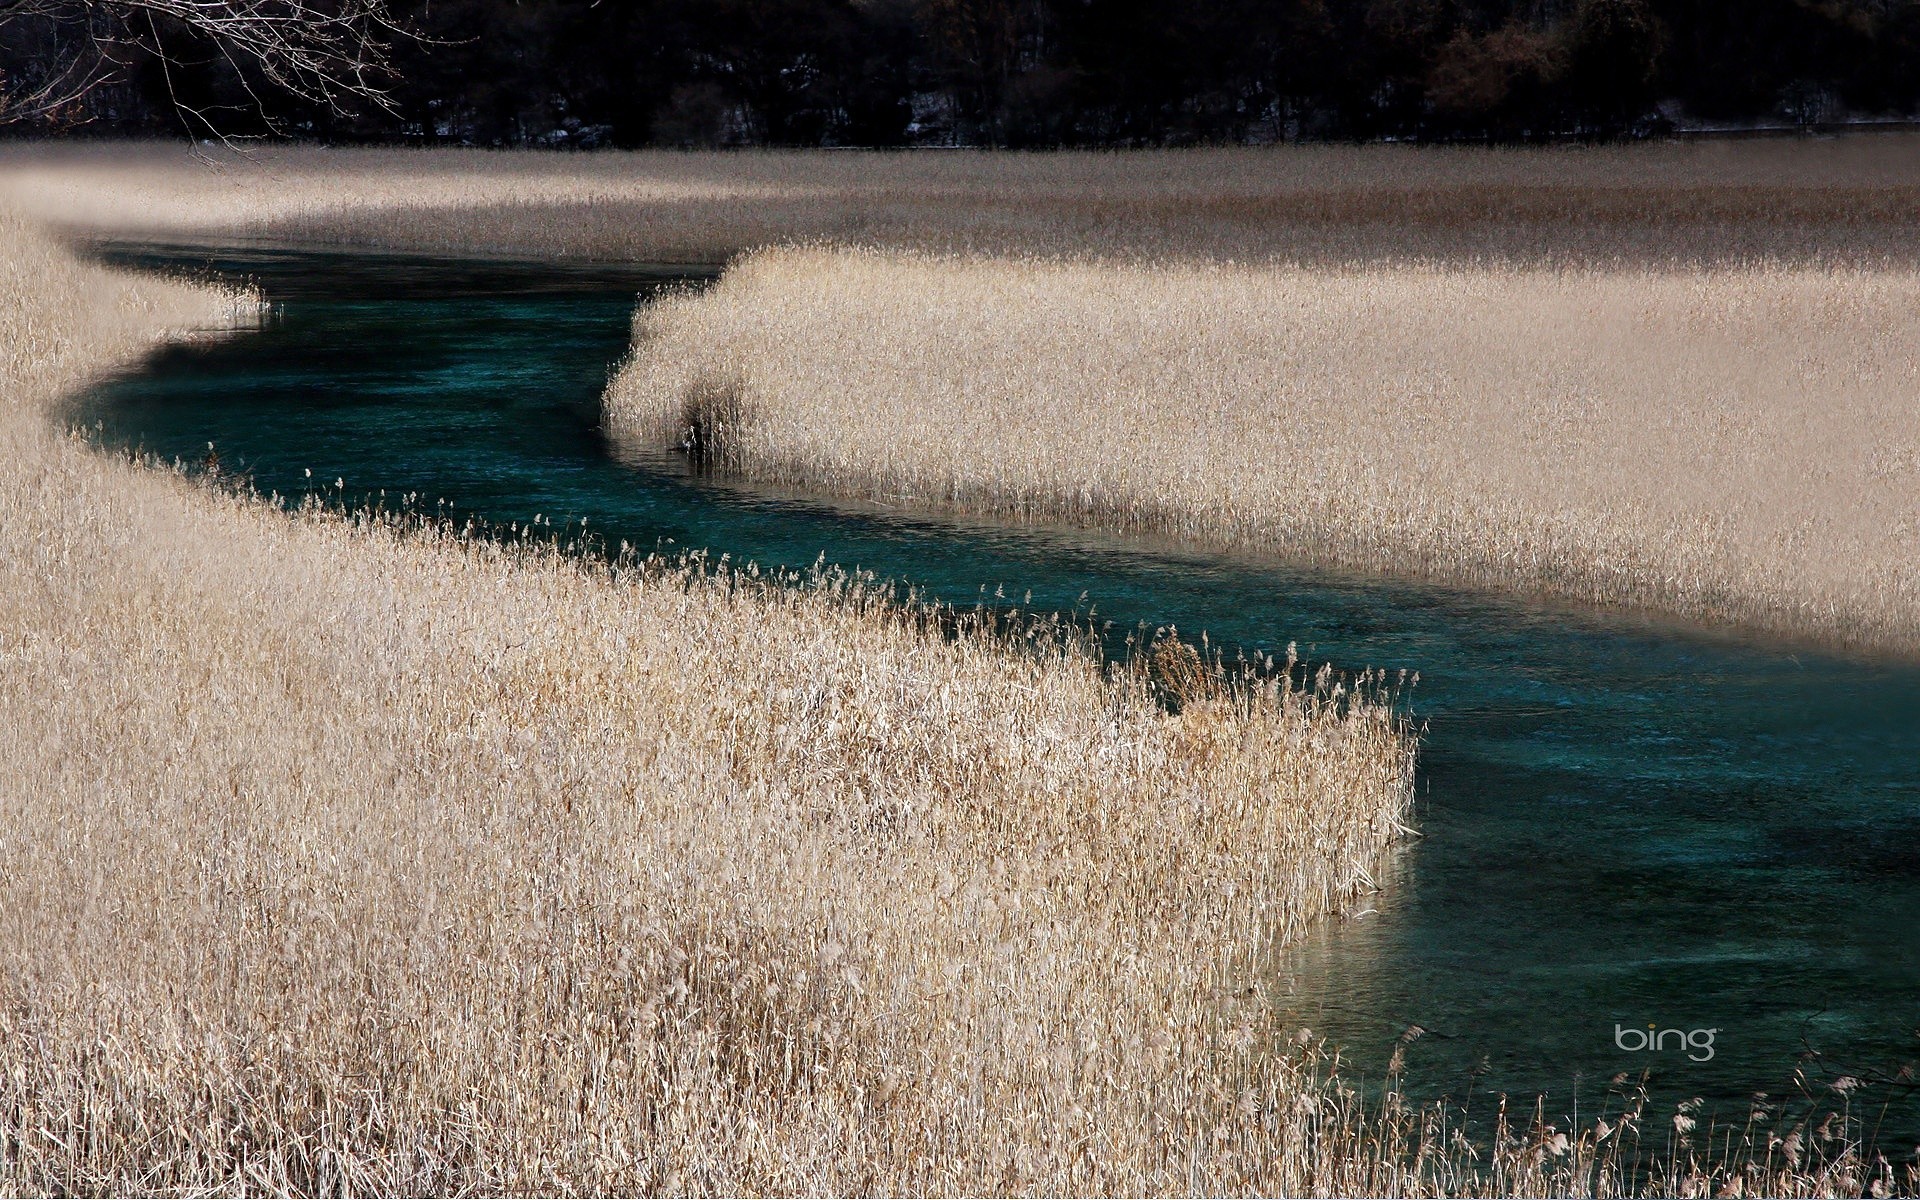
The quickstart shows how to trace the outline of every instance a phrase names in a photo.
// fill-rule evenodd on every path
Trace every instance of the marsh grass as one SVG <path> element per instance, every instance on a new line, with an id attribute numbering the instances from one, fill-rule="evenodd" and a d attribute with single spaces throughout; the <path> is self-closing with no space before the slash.
<path id="1" fill-rule="evenodd" d="M 851 247 L 1140 263 L 1209 261 L 1348 268 L 1371 263 L 1630 266 L 1797 264 L 1915 265 L 1920 250 L 1920 136 L 1878 134 L 1847 139 L 1523 149 L 1308 146 L 1125 153 L 812 154 L 800 152 L 570 154 L 265 147 L 240 154 L 165 146 L 21 147 L 0 151 L 0 193 L 25 212 L 68 229 L 179 238 L 216 236 L 553 259 L 720 263 L 748 250 L 802 240 Z"/>
<path id="2" fill-rule="evenodd" d="M 53 431 L 56 397 L 166 334 L 229 325 L 250 298 L 84 268 L 33 228 L 0 219 L 0 724 L 15 732 L 0 789 L 0 1191 L 1115 1192 L 1852 1194 L 1920 1188 L 1909 1164 L 1878 1160 L 1851 1109 L 1737 1134 L 1645 1118 L 1628 1091 L 1601 1124 L 1576 1129 L 1526 1110 L 1469 1139 L 1452 1113 L 1343 1084 L 1329 1050 L 1279 1019 L 1259 995 L 1262 958 L 1364 890 L 1408 814 L 1414 744 L 1381 681 L 1302 680 L 1289 668 L 1231 680 L 1203 650 L 1161 637 L 1123 667 L 1105 663 L 1071 625 L 936 613 L 853 578 L 778 581 L 686 564 L 595 565 L 544 544 L 314 506 L 292 516 L 245 494 L 107 457 Z M 4 173 L 9 195 L 72 223 L 317 235 L 393 246 L 606 255 L 743 248 L 767 220 L 967 241 L 1034 231 L 1123 251 L 1193 193 L 1191 163 L 1243 159 L 1152 159 L 1142 184 L 1105 160 L 1006 160 L 1028 189 L 934 165 L 891 199 L 836 194 L 844 167 L 784 156 L 574 159 L 270 154 L 218 174 L 154 157 L 142 165 L 117 154 L 29 156 Z M 767 418 L 751 353 L 706 377 L 731 385 L 728 448 Z M 928 231 L 946 180 L 984 223 Z M 1076 172 L 1105 173 L 1139 195 L 1075 200 Z"/>
<path id="3" fill-rule="evenodd" d="M 653 449 L 699 431 L 698 458 L 761 480 L 864 496 L 1072 520 L 1254 548 L 1347 567 L 1645 608 L 1905 656 L 1920 646 L 1920 538 L 1912 316 L 1920 272 L 1920 137 L 1881 134 L 1842 140 L 1534 150 L 1303 147 L 1114 155 L 546 155 L 292 149 L 198 162 L 166 148 L 10 152 L 0 163 L 0 191 L 50 221 L 178 237 L 236 235 L 462 253 L 738 263 L 712 292 L 643 313 L 634 367 L 610 395 L 610 421 Z M 725 399 L 735 436 L 722 443 L 691 417 Z"/>
<path id="4" fill-rule="evenodd" d="M 806 247 L 763 251 L 740 260 L 709 290 L 665 299 L 637 314 L 634 355 L 607 394 L 608 426 L 635 446 L 683 443 L 714 395 L 725 394 L 728 419 L 699 426 L 700 458 L 751 478 L 842 495 L 1160 534 L 1355 569 L 1642 608 L 1907 655 L 1920 650 L 1920 474 L 1906 468 L 1920 423 L 1920 374 L 1909 348 L 1920 335 L 1920 271 L 1902 267 L 1510 268 L 1375 265 L 1354 269 L 1054 262 Z"/>
<path id="5" fill-rule="evenodd" d="M 1004 1188 L 1097 1191 L 1278 1187 L 1314 1161 L 1296 1126 L 1235 1106 L 1246 1087 L 1290 1098 L 1295 1061 L 1241 1044 L 1242 977 L 1267 948 L 1353 898 L 1407 813 L 1414 745 L 1382 694 L 1192 677 L 1172 713 L 1146 676 L 1107 667 L 1071 624 L 942 617 L 859 580 L 765 581 L 752 572 L 651 563 L 608 569 L 544 545 L 311 506 L 293 517 L 244 494 L 101 455 L 51 429 L 46 404 L 162 330 L 222 325 L 247 299 L 83 268 L 17 224 L 3 225 L 7 473 L 0 477 L 0 722 L 18 735 L 0 786 L 0 1047 L 0 1187 L 26 1191 L 974 1191 Z"/>
<path id="6" fill-rule="evenodd" d="M 67 229 L 316 241 L 387 248 L 583 259 L 720 262 L 748 253 L 712 291 L 642 313 L 634 367 L 610 395 L 610 422 L 652 447 L 701 431 L 698 457 L 763 480 L 854 494 L 1149 530 L 1380 571 L 1640 607 L 1903 655 L 1920 646 L 1920 489 L 1911 344 L 1920 266 L 1920 137 L 1883 135 L 1840 140 L 1516 151 L 1322 147 L 1114 155 L 572 155 L 289 149 L 197 161 L 169 148 L 11 151 L 0 161 L 0 193 Z M 696 417 L 724 399 L 735 436 L 722 445 Z"/>

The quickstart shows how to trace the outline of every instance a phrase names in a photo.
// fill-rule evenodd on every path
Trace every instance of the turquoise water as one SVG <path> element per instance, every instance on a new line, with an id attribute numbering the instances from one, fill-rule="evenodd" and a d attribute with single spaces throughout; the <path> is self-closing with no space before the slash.
<path id="1" fill-rule="evenodd" d="M 767 492 L 691 475 L 668 454 L 625 461 L 598 431 L 598 395 L 626 347 L 633 302 L 675 276 L 624 268 L 542 268 L 269 250 L 146 250 L 108 254 L 146 268 L 215 269 L 257 280 L 277 306 L 267 329 L 202 347 L 168 350 L 82 399 L 79 416 L 105 443 L 200 462 L 213 441 L 223 467 L 289 498 L 318 486 L 347 502 L 416 493 L 501 525 L 541 516 L 645 549 L 704 548 L 769 565 L 807 566 L 823 555 L 965 605 L 1003 594 L 1040 609 L 1091 610 L 1120 627 L 1172 624 L 1229 646 L 1280 652 L 1293 641 L 1310 660 L 1420 672 L 1410 707 L 1426 725 L 1418 828 L 1368 915 L 1337 922 L 1273 968 L 1273 1003 L 1343 1046 L 1356 1074 L 1376 1080 L 1408 1025 L 1430 1031 L 1407 1047 L 1405 1089 L 1422 1097 L 1546 1093 L 1549 1113 L 1594 1112 L 1615 1075 L 1649 1073 L 1657 1105 L 1701 1095 L 1722 1119 L 1743 1120 L 1753 1092 L 1785 1100 L 1843 1073 L 1869 1081 L 1852 1104 L 1903 1158 L 1920 1137 L 1920 1093 L 1893 1076 L 1920 1059 L 1920 672 L 1647 620 L 1309 571 L 1067 529 L 953 519 Z M 1712 1046 L 1639 1051 L 1636 1031 L 1713 1029 Z"/>

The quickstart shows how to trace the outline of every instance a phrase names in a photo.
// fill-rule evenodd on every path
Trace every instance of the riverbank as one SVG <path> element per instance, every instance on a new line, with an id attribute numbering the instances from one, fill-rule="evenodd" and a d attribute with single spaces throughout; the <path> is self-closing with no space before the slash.
<path id="1" fill-rule="evenodd" d="M 0 712 L 20 737 L 0 784 L 5 873 L 0 1177 L 16 1190 L 179 1191 L 240 1186 L 270 1190 L 1071 1191 L 1377 1189 L 1388 1170 L 1304 1098 L 1320 1092 L 1233 980 L 1258 954 L 1358 895 L 1410 802 L 1412 743 L 1386 708 L 1365 697 L 1334 704 L 1283 685 L 1226 695 L 1183 670 L 1109 674 L 1068 634 L 942 633 L 935 620 L 850 584 L 791 588 L 664 567 L 615 575 L 552 552 L 277 509 L 100 455 L 55 431 L 47 409 L 64 392 L 169 332 L 228 325 L 247 298 L 90 269 L 12 220 L 0 226 L 7 474 L 1 477 Z"/>

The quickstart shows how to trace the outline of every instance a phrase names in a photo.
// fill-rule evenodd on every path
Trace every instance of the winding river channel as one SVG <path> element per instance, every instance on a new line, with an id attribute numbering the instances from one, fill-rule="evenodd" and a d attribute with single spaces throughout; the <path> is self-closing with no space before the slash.
<path id="1" fill-rule="evenodd" d="M 1494 1092 L 1545 1093 L 1550 1114 L 1596 1113 L 1617 1075 L 1647 1076 L 1658 1106 L 1700 1095 L 1722 1121 L 1743 1122 L 1752 1096 L 1838 1098 L 1823 1082 L 1846 1074 L 1865 1083 L 1848 1101 L 1892 1153 L 1920 1140 L 1920 1093 L 1897 1073 L 1920 1060 L 1920 670 L 1645 619 L 1318 572 L 1068 529 L 1000 524 L 780 494 L 688 474 L 673 457 L 626 459 L 598 431 L 599 394 L 627 344 L 634 299 L 686 273 L 619 267 L 557 268 L 274 249 L 120 247 L 102 255 L 144 269 L 219 271 L 258 281 L 276 309 L 263 331 L 163 353 L 81 398 L 77 417 L 104 442 L 198 463 L 213 442 L 226 469 L 248 471 L 259 489 L 294 498 L 319 485 L 346 502 L 415 492 L 501 526 L 543 515 L 643 549 L 696 549 L 801 568 L 824 556 L 965 606 L 1002 593 L 1041 609 L 1092 610 L 1122 627 L 1170 624 L 1225 645 L 1279 651 L 1294 641 L 1308 660 L 1420 672 L 1409 706 L 1425 725 L 1418 830 L 1366 914 L 1332 923 L 1272 968 L 1272 1003 L 1345 1048 L 1351 1075 L 1376 1081 L 1409 1025 L 1428 1031 L 1405 1048 L 1407 1092 L 1483 1105 Z M 1638 1049 L 1647 1028 L 1683 1031 L 1659 1048 Z"/>

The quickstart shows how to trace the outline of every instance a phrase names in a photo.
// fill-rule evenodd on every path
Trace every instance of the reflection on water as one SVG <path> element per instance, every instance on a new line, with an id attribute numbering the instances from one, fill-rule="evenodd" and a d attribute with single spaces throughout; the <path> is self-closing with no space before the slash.
<path id="1" fill-rule="evenodd" d="M 1356 1070 L 1376 1080 L 1407 1026 L 1429 1031 L 1407 1048 L 1405 1088 L 1417 1096 L 1548 1092 L 1550 1113 L 1589 1112 L 1616 1073 L 1650 1070 L 1657 1097 L 1707 1096 L 1723 1117 L 1741 1118 L 1752 1092 L 1784 1093 L 1797 1064 L 1870 1076 L 1920 1058 L 1920 669 L 1838 659 L 1626 616 L 1571 611 L 1431 588 L 1347 578 L 1065 529 L 944 518 L 779 494 L 688 476 L 670 456 L 621 460 L 598 433 L 598 399 L 609 369 L 626 351 L 632 303 L 670 276 L 635 268 L 566 269 L 234 249 L 223 254 L 120 251 L 121 260 L 166 267 L 209 266 L 257 278 L 281 308 L 267 331 L 204 347 L 172 350 L 84 399 L 82 418 L 107 441 L 198 461 L 215 441 L 224 465 L 287 497 L 341 478 L 348 498 L 417 492 L 502 524 L 544 515 L 644 549 L 707 547 L 742 559 L 804 568 L 822 555 L 966 605 L 1000 590 L 1039 609 L 1092 610 L 1122 627 L 1170 624 L 1238 646 L 1420 673 L 1412 705 L 1427 725 L 1417 840 L 1368 914 L 1331 924 L 1274 969 L 1274 1003 L 1345 1047 Z M 1920 1096 L 1895 1086 L 1873 1100 L 1890 1148 L 1920 1139 Z M 1633 1049 L 1645 1027 L 1713 1031 L 1712 1057 Z"/>

